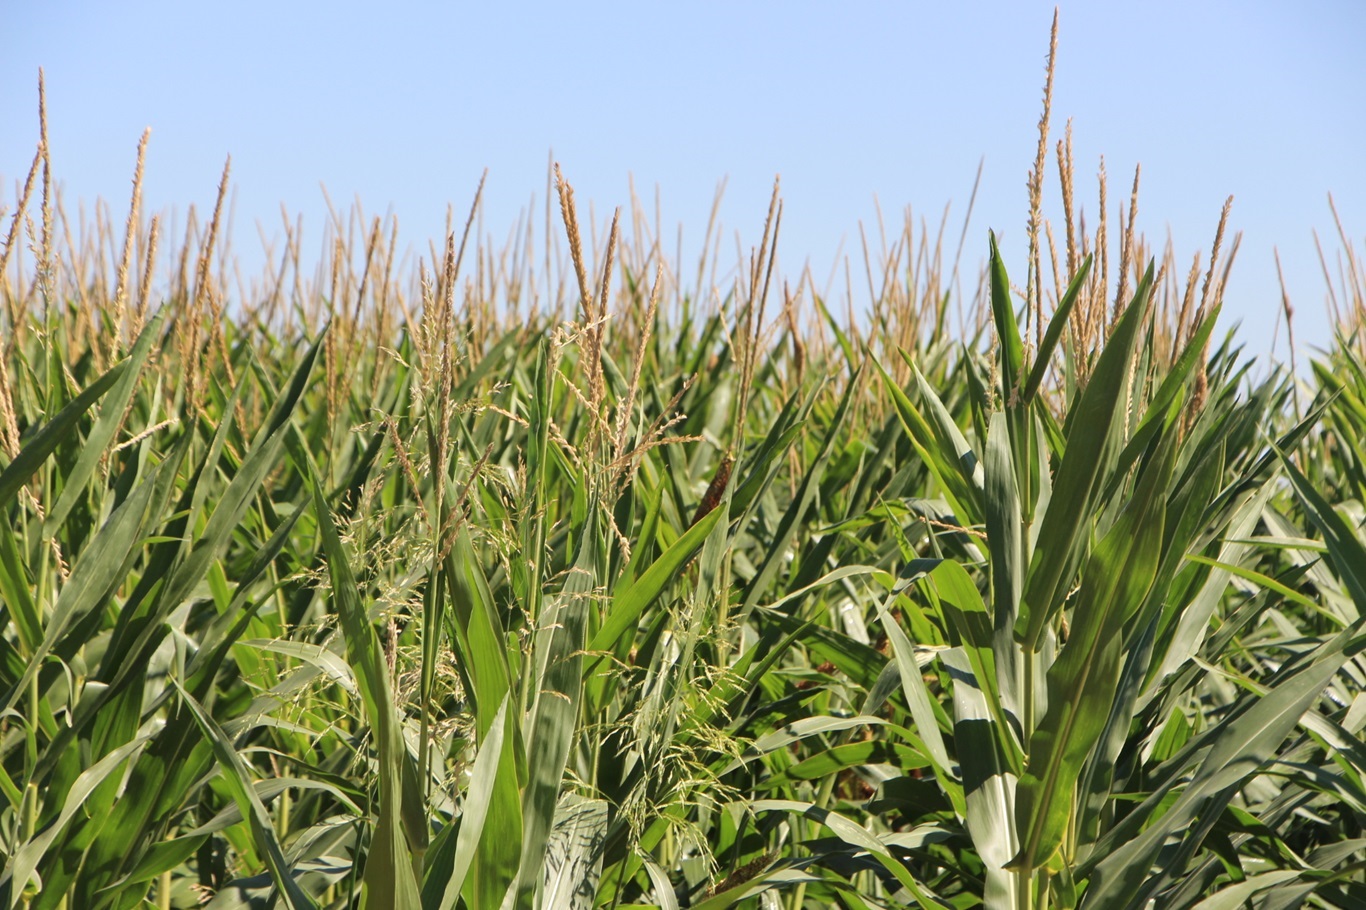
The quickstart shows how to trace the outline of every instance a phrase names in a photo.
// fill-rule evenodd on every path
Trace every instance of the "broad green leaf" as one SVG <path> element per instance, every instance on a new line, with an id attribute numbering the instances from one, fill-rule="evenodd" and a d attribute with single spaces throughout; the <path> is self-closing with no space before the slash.
<path id="1" fill-rule="evenodd" d="M 892 873 L 900 884 L 908 890 L 918 905 L 925 910 L 949 910 L 949 905 L 937 899 L 928 888 L 917 882 L 902 862 L 894 857 L 885 843 L 845 816 L 808 802 L 789 800 L 757 800 L 749 808 L 756 813 L 768 811 L 783 811 L 803 815 L 827 827 L 839 838 L 852 846 L 865 850 L 888 871 Z"/>
<path id="2" fill-rule="evenodd" d="M 812 504 L 819 490 L 821 480 L 834 448 L 834 444 L 844 425 L 855 390 L 860 387 L 861 368 L 848 384 L 830 421 L 819 448 L 775 530 L 763 555 L 763 560 L 758 571 L 746 590 L 741 611 L 746 613 L 755 606 L 766 591 L 781 565 L 785 563 L 790 540 Z"/>
<path id="3" fill-rule="evenodd" d="M 468 693 L 474 700 L 477 718 L 477 733 L 481 736 L 486 732 L 496 712 L 512 685 L 507 657 L 507 647 L 496 613 L 491 590 L 470 540 L 467 527 L 456 529 L 444 568 L 455 625 L 455 649 L 473 689 Z M 428 672 L 426 662 L 430 660 L 432 673 L 440 656 L 434 649 L 424 655 L 424 673 Z M 432 647 L 425 638 L 424 647 Z"/>
<path id="4" fill-rule="evenodd" d="M 121 361 L 126 367 L 102 404 L 99 416 L 84 443 L 75 465 L 64 478 L 64 488 L 45 519 L 42 532 L 44 538 L 52 536 L 65 520 L 72 507 L 85 492 L 86 484 L 122 423 L 130 400 L 152 347 L 153 342 L 160 333 L 165 311 L 158 311 L 143 329 L 125 360 Z"/>
<path id="5" fill-rule="evenodd" d="M 1153 271 L 1151 264 L 1102 352 L 1084 392 L 1069 418 L 1070 427 L 1065 455 L 1057 472 L 1049 508 L 1042 519 L 1038 538 L 1048 544 L 1035 550 L 1030 566 L 1014 635 L 1030 651 L 1039 651 L 1043 635 L 1061 607 L 1075 571 L 1086 551 L 1097 491 L 1102 487 L 1117 452 L 1128 397 L 1127 389 L 1135 345 L 1148 314 Z"/>
<path id="6" fill-rule="evenodd" d="M 1020 397 L 1022 404 L 1027 405 L 1035 398 L 1049 367 L 1053 353 L 1069 324 L 1069 317 L 1086 284 L 1093 259 L 1093 254 L 1087 254 L 1080 265 L 1051 316 L 1039 350 L 1035 354 L 1034 362 Z M 993 266 L 993 302 L 996 294 L 995 270 Z M 993 237 L 993 258 L 999 258 L 999 253 L 995 250 Z M 1008 301 L 1008 280 L 1004 285 Z"/>
<path id="7" fill-rule="evenodd" d="M 356 680 L 367 719 L 373 728 L 378 754 L 379 795 L 378 814 L 366 861 L 363 882 L 363 902 L 366 907 L 420 910 L 420 893 L 412 849 L 425 850 L 425 830 L 419 827 L 423 842 L 411 845 L 405 840 L 405 829 L 412 838 L 413 824 L 404 825 L 404 766 L 409 760 L 394 702 L 389 673 L 378 638 L 360 599 L 360 589 L 327 505 L 317 474 L 306 460 L 314 508 L 337 609 L 346 644 L 347 659 Z M 419 815 L 425 827 L 425 812 L 420 805 L 408 810 Z"/>
<path id="8" fill-rule="evenodd" d="M 902 691 L 915 724 L 916 732 L 923 742 L 934 767 L 936 778 L 942 790 L 959 812 L 963 811 L 961 783 L 954 778 L 954 764 L 948 753 L 926 685 L 916 661 L 912 644 L 891 614 L 889 605 L 878 600 L 877 609 L 884 630 L 888 637 L 902 684 Z M 894 601 L 897 595 L 893 594 L 888 601 Z"/>
<path id="9" fill-rule="evenodd" d="M 680 569 L 702 544 L 715 526 L 725 516 L 719 508 L 710 513 L 690 528 L 667 550 L 632 584 L 615 592 L 605 621 L 587 648 L 591 655 L 614 650 L 621 639 L 636 626 L 645 610 L 662 594 L 667 585 L 675 579 Z"/>
<path id="10" fill-rule="evenodd" d="M 1245 697 L 1237 710 L 1189 743 L 1167 769 L 1167 779 L 1098 842 L 1089 857 L 1077 869 L 1078 878 L 1089 878 L 1082 909 L 1140 906 L 1154 887 L 1183 870 L 1165 867 L 1160 876 L 1153 876 L 1153 865 L 1167 838 L 1186 830 L 1199 815 L 1208 818 L 1229 802 L 1239 785 L 1253 775 L 1273 754 L 1337 673 L 1346 659 L 1345 649 L 1353 633 L 1349 629 L 1290 663 L 1263 696 Z M 1174 801 L 1166 798 L 1178 784 L 1185 785 Z M 1166 810 L 1154 820 L 1158 807 Z"/>
<path id="11" fill-rule="evenodd" d="M 798 719 L 756 739 L 741 757 L 735 759 L 723 769 L 721 773 L 728 773 L 759 757 L 812 736 L 851 729 L 857 727 L 887 723 L 884 719 L 873 716 L 856 715 L 851 717 L 815 716 Z"/>
<path id="12" fill-rule="evenodd" d="M 1006 417 L 1002 414 L 992 414 L 987 435 L 983 498 L 987 545 L 990 556 L 990 574 L 992 605 L 987 621 L 990 625 L 990 639 L 986 642 L 970 639 L 974 648 L 989 647 L 993 655 L 995 678 L 985 680 L 984 684 L 1003 710 L 1019 716 L 1019 699 L 1017 680 L 1019 658 L 1013 632 L 1017 619 L 1028 561 L 1028 537 L 1021 507 L 1016 471 L 1017 460 L 1014 455 Z"/>
<path id="13" fill-rule="evenodd" d="M 1086 566 L 1073 612 L 1071 634 L 1047 675 L 1048 708 L 1029 741 L 1027 766 L 1017 789 L 1016 820 L 1020 849 L 1011 866 L 1027 872 L 1048 862 L 1060 845 L 1074 810 L 1074 789 L 1082 766 L 1103 731 L 1119 682 L 1122 628 L 1142 603 L 1156 576 L 1164 531 L 1165 496 L 1176 456 L 1175 436 L 1167 438 L 1157 457 L 1143 474 L 1127 508 L 1099 544 Z"/>
<path id="14" fill-rule="evenodd" d="M 470 906 L 495 906 L 514 879 L 517 872 L 521 842 L 521 812 L 513 744 L 516 735 L 515 718 L 509 717 L 509 700 L 505 696 L 480 744 L 463 805 L 452 873 L 446 883 L 437 910 L 452 910 L 463 892 Z"/>
<path id="15" fill-rule="evenodd" d="M 309 910 L 318 906 L 295 882 L 294 871 L 287 864 L 283 850 L 269 816 L 253 786 L 250 771 L 239 755 L 234 745 L 195 699 L 183 689 L 179 689 L 182 702 L 191 712 L 196 722 L 211 746 L 222 772 L 222 778 L 250 826 L 254 842 L 264 857 L 280 898 L 289 910 Z"/>
<path id="16" fill-rule="evenodd" d="M 1244 881 L 1226 886 L 1214 894 L 1193 906 L 1192 910 L 1242 910 L 1257 893 L 1299 878 L 1301 873 L 1295 870 L 1275 870 L 1251 876 Z"/>
<path id="17" fill-rule="evenodd" d="M 973 845 L 985 868 L 983 899 L 987 906 L 1009 910 L 1017 907 L 1016 875 L 1006 868 L 1018 849 L 1014 821 L 1017 775 L 1006 758 L 1013 747 L 1013 734 L 1007 729 L 1001 729 L 997 716 L 999 709 L 988 704 L 988 699 L 963 648 L 955 648 L 944 652 L 940 657 L 953 680 L 954 740 L 962 767 L 966 809 L 964 823 L 972 838 Z"/>
<path id="18" fill-rule="evenodd" d="M 582 652 L 585 644 L 587 615 L 597 585 L 596 570 L 598 540 L 592 520 L 582 535 L 575 564 L 568 574 L 561 595 L 547 602 L 533 646 L 533 687 L 526 748 L 530 776 L 522 796 L 523 833 L 520 863 L 516 880 L 510 886 L 501 906 L 505 908 L 530 908 L 535 890 L 541 885 L 546 846 L 552 828 L 566 764 L 575 733 L 580 704 Z M 590 504 L 589 515 L 596 515 L 596 503 Z"/>
<path id="19" fill-rule="evenodd" d="M 1310 519 L 1323 535 L 1331 558 L 1343 582 L 1361 614 L 1366 614 L 1366 548 L 1347 524 L 1284 453 L 1280 452 L 1281 460 L 1296 492 L 1303 504 Z"/>
<path id="20" fill-rule="evenodd" d="M 1024 346 L 1016 319 L 1009 279 L 999 250 L 994 232 L 989 232 L 990 305 L 996 332 L 1000 363 L 1002 393 L 1009 400 L 1018 394 L 1024 368 Z"/>
<path id="21" fill-rule="evenodd" d="M 642 862 L 650 880 L 653 891 L 652 897 L 659 910 L 679 910 L 677 899 L 672 885 L 666 873 L 658 864 L 648 857 L 643 857 Z"/>
<path id="22" fill-rule="evenodd" d="M 31 436 L 15 458 L 0 474 L 0 510 L 7 510 L 18 491 L 37 471 L 59 445 L 71 439 L 86 411 L 119 380 L 129 368 L 129 361 L 125 359 L 116 364 L 90 385 Z"/>
<path id="23" fill-rule="evenodd" d="M 6 696 L 4 710 L 11 709 L 69 629 L 99 607 L 125 575 L 130 555 L 139 544 L 140 532 L 159 482 L 174 464 L 167 461 L 116 508 L 76 561 L 48 620 L 41 644 L 29 659 L 23 676 Z"/>
<path id="24" fill-rule="evenodd" d="M 976 478 L 981 469 L 977 466 L 975 457 L 960 433 L 941 435 L 947 429 L 942 418 L 938 423 L 939 435 L 931 422 L 920 412 L 887 372 L 875 361 L 888 393 L 914 448 L 941 487 L 956 514 L 970 518 L 979 512 L 977 506 L 978 492 L 968 478 Z M 935 393 L 936 412 L 947 413 Z"/>
<path id="25" fill-rule="evenodd" d="M 546 849 L 545 864 L 545 880 L 540 892 L 539 902 L 542 907 L 569 910 L 592 910 L 596 903 L 602 868 L 602 847 L 606 834 L 609 806 L 605 800 L 585 798 L 574 793 L 566 793 L 561 797 Z"/>
<path id="26" fill-rule="evenodd" d="M 60 812 L 56 819 L 39 834 L 21 845 L 13 852 L 8 870 L 0 879 L 0 885 L 9 882 L 10 904 L 11 909 L 18 904 L 25 888 L 53 842 L 64 830 L 74 815 L 83 809 L 87 798 L 152 737 L 155 729 L 150 727 L 128 742 L 111 751 L 80 774 L 66 795 Z"/>
<path id="27" fill-rule="evenodd" d="M 1253 547 L 1237 542 L 1253 530 L 1275 489 L 1269 484 L 1241 504 L 1229 518 L 1228 535 L 1232 539 L 1225 542 L 1219 551 L 1218 564 L 1208 574 L 1201 586 L 1181 603 L 1175 626 L 1168 637 L 1170 641 L 1148 687 L 1154 693 L 1164 680 L 1176 672 L 1199 652 L 1209 631 L 1212 619 L 1223 601 L 1229 580 L 1235 573 L 1221 566 L 1237 564 L 1253 551 Z"/>

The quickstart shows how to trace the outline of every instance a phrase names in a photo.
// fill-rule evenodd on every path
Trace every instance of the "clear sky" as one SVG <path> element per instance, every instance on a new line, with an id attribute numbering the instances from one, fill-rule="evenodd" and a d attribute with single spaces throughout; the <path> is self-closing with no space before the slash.
<path id="1" fill-rule="evenodd" d="M 998 230 L 1012 273 L 1024 278 L 1027 172 L 1033 161 L 1052 2 L 1017 2 L 439 3 L 389 2 L 6 2 L 0 7 L 5 43 L 0 62 L 0 201 L 10 210 L 37 141 L 35 73 L 45 67 L 54 168 L 69 200 L 105 197 L 117 213 L 125 210 L 138 137 L 151 126 L 144 204 L 154 211 L 210 209 L 224 158 L 232 154 L 236 253 L 249 262 L 261 255 L 256 225 L 279 238 L 280 204 L 304 216 L 305 250 L 321 251 L 327 216 L 320 183 L 340 205 L 358 198 L 370 214 L 396 213 L 401 234 L 419 252 L 442 233 L 447 203 L 463 213 L 486 166 L 485 229 L 500 243 L 535 194 L 539 219 L 549 153 L 560 161 L 582 207 L 592 200 L 600 221 L 629 200 L 628 174 L 649 204 L 658 185 L 669 244 L 681 222 L 688 259 L 695 257 L 717 181 L 729 178 L 721 220 L 749 246 L 757 243 L 773 177 L 781 174 L 785 207 L 779 269 L 794 279 L 808 258 L 821 286 L 839 248 L 859 259 L 858 224 L 875 225 L 874 197 L 894 222 L 907 204 L 934 223 L 950 201 L 955 239 L 980 159 L 986 163 L 964 260 L 972 267 L 985 255 L 987 228 Z M 1092 225 L 1096 166 L 1105 154 L 1112 212 L 1142 162 L 1139 228 L 1160 244 L 1170 229 L 1180 261 L 1209 246 L 1224 198 L 1235 195 L 1231 225 L 1245 235 L 1227 298 L 1226 323 L 1239 318 L 1252 351 L 1265 352 L 1280 304 L 1272 248 L 1279 247 L 1302 341 L 1326 343 L 1325 287 L 1310 231 L 1317 229 L 1330 256 L 1341 249 L 1326 198 L 1330 191 L 1359 254 L 1366 231 L 1365 4 L 1356 0 L 1063 2 L 1054 106 L 1054 137 L 1073 118 L 1080 194 Z M 1048 196 L 1059 195 L 1050 154 Z"/>

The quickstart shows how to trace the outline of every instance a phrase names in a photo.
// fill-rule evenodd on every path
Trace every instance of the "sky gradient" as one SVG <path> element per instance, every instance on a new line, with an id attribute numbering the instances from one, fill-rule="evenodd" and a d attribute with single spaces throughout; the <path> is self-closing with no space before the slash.
<path id="1" fill-rule="evenodd" d="M 628 176 L 648 205 L 659 189 L 668 250 L 681 222 L 686 259 L 695 259 L 717 182 L 728 179 L 721 222 L 748 247 L 757 243 L 774 175 L 781 175 L 785 209 L 778 268 L 793 279 L 808 260 L 821 287 L 840 249 L 861 269 L 858 225 L 876 226 L 875 197 L 892 223 L 908 205 L 935 224 L 948 203 L 955 240 L 980 160 L 985 166 L 963 260 L 968 273 L 985 257 L 987 228 L 998 231 L 1011 273 L 1024 278 L 1027 173 L 1034 158 L 1052 2 L 908 3 L 471 4 L 255 2 L 216 6 L 167 2 L 9 4 L 0 14 L 8 39 L 0 64 L 0 203 L 10 210 L 37 141 L 36 73 L 45 68 L 53 163 L 67 201 L 101 198 L 125 212 L 138 137 L 151 126 L 143 205 L 151 212 L 209 211 L 225 156 L 233 155 L 234 250 L 249 266 L 262 260 L 258 230 L 280 239 L 280 206 L 303 216 L 305 262 L 321 254 L 327 217 L 321 184 L 340 206 L 357 198 L 369 214 L 396 213 L 402 237 L 420 254 L 442 233 L 448 203 L 463 214 L 485 167 L 484 230 L 500 244 L 534 196 L 539 214 L 552 149 L 585 210 L 591 200 L 599 223 L 629 201 Z M 1251 353 L 1265 353 L 1281 306 L 1272 249 L 1279 248 L 1302 342 L 1328 342 L 1324 279 L 1314 247 L 1315 228 L 1331 257 L 1341 248 L 1326 198 L 1330 191 L 1357 251 L 1366 228 L 1366 120 L 1359 113 L 1366 82 L 1366 3 L 1159 2 L 1062 4 L 1053 114 L 1054 139 L 1072 118 L 1081 204 L 1094 224 L 1096 168 L 1103 153 L 1109 175 L 1111 216 L 1142 163 L 1138 227 L 1159 245 L 1170 230 L 1179 263 L 1209 247 L 1224 198 L 1235 196 L 1230 226 L 1245 235 L 1226 297 L 1225 327 L 1240 319 Z M 1056 213 L 1057 174 L 1050 154 L 1046 195 Z"/>

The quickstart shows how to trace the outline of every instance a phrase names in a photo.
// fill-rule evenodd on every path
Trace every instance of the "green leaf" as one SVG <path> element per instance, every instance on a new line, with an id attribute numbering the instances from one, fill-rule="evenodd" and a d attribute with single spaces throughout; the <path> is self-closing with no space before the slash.
<path id="1" fill-rule="evenodd" d="M 890 613 L 890 605 L 898 595 L 894 592 L 885 603 L 876 600 L 878 614 L 883 628 L 888 637 L 902 684 L 902 691 L 919 735 L 931 760 L 938 783 L 957 811 L 962 812 L 964 808 L 961 783 L 952 777 L 953 763 L 946 748 L 929 692 L 915 658 L 913 645 Z M 918 574 L 909 568 L 906 574 L 913 578 Z"/>
<path id="2" fill-rule="evenodd" d="M 789 800 L 758 800 L 750 805 L 751 812 L 782 811 L 803 815 L 825 826 L 844 842 L 867 851 L 873 859 L 894 875 L 900 884 L 908 890 L 919 906 L 926 910 L 949 910 L 949 905 L 937 899 L 929 889 L 916 881 L 904 864 L 893 856 L 885 843 L 860 825 L 840 814 L 808 802 Z"/>
<path id="3" fill-rule="evenodd" d="M 222 772 L 222 777 L 244 818 L 248 821 L 256 847 L 263 855 L 280 897 L 289 910 L 307 910 L 318 906 L 296 883 L 268 813 L 252 785 L 250 772 L 234 745 L 198 702 L 176 682 L 182 702 L 190 711 L 212 749 Z"/>
<path id="4" fill-rule="evenodd" d="M 705 516 L 682 535 L 633 583 L 615 591 L 605 621 L 588 646 L 588 651 L 593 654 L 614 650 L 626 634 L 634 630 L 644 612 L 677 576 L 680 569 L 702 544 L 715 526 L 724 517 L 723 510 L 717 509 Z M 590 673 L 605 658 L 599 657 L 590 666 Z"/>
<path id="5" fill-rule="evenodd" d="M 13 707 L 46 660 L 70 629 L 99 607 L 126 574 L 129 557 L 139 545 L 148 510 L 160 481 L 173 472 L 174 462 L 166 461 L 115 509 L 75 562 L 48 621 L 41 644 L 30 657 L 23 676 L 5 698 L 4 711 Z"/>
<path id="6" fill-rule="evenodd" d="M 1366 549 L 1349 526 L 1283 452 L 1277 450 L 1297 495 L 1301 499 L 1307 515 L 1323 535 L 1333 564 L 1361 614 L 1366 615 Z"/>
<path id="7" fill-rule="evenodd" d="M 985 867 L 984 904 L 990 907 L 1010 908 L 1015 906 L 1015 876 L 1006 868 L 1018 849 L 1014 820 L 1017 774 L 1006 758 L 1014 747 L 1010 728 L 1003 728 L 998 718 L 999 707 L 992 704 L 963 648 L 955 648 L 943 652 L 940 658 L 953 680 L 953 702 L 955 715 L 954 740 L 962 767 L 965 804 L 964 823 L 972 839 L 973 846 Z"/>
<path id="8" fill-rule="evenodd" d="M 497 615 L 492 593 L 469 537 L 468 528 L 463 526 L 456 530 L 444 567 L 455 624 L 455 651 L 472 687 L 469 694 L 475 702 L 477 735 L 483 736 L 492 722 L 495 713 L 512 686 L 507 655 L 507 646 Z M 431 661 L 433 672 L 438 661 L 437 652 L 424 653 L 424 673 L 427 659 Z"/>
<path id="9" fill-rule="evenodd" d="M 84 390 L 37 431 L 10 464 L 0 474 L 0 510 L 7 510 L 18 491 L 33 475 L 60 444 L 71 440 L 81 419 L 89 408 L 122 377 L 129 368 L 129 361 L 125 359 L 116 364 Z"/>
<path id="10" fill-rule="evenodd" d="M 859 381 L 862 371 L 861 367 L 846 388 L 829 423 L 818 450 L 809 467 L 801 478 L 796 492 L 779 522 L 764 552 L 761 565 L 745 591 L 742 610 L 745 614 L 756 605 L 785 561 L 790 541 L 817 496 L 823 475 L 848 414 L 854 391 L 862 386 Z"/>
<path id="11" fill-rule="evenodd" d="M 1004 397 L 1009 401 L 1017 394 L 1024 365 L 1024 354 L 1023 343 L 1016 319 L 1009 279 L 999 250 L 994 232 L 989 232 L 990 304 L 998 342 L 1001 374 L 1001 389 Z"/>
<path id="12" fill-rule="evenodd" d="M 822 715 L 803 718 L 791 722 L 756 739 L 741 757 L 734 759 L 719 772 L 726 774 L 761 756 L 786 747 L 809 737 L 831 732 L 836 732 L 862 726 L 885 724 L 885 720 L 875 716 L 858 715 L 847 717 Z"/>
<path id="13" fill-rule="evenodd" d="M 582 652 L 585 642 L 588 611 L 597 586 L 596 568 L 598 540 L 596 522 L 590 519 L 583 531 L 575 564 L 570 570 L 559 598 L 547 602 L 533 646 L 533 696 L 526 746 L 530 776 L 522 797 L 523 831 L 521 857 L 516 881 L 510 886 L 502 907 L 530 908 L 535 889 L 540 886 L 546 855 L 546 846 L 555 817 L 559 793 L 578 718 L 582 680 Z M 588 515 L 596 516 L 598 510 L 596 502 L 591 502 Z"/>
<path id="14" fill-rule="evenodd" d="M 601 848 L 606 835 L 608 820 L 608 804 L 605 800 L 585 798 L 574 793 L 566 793 L 560 798 L 554 824 L 546 848 L 545 881 L 540 892 L 539 905 L 557 910 L 592 910 L 596 903 L 603 858 Z"/>
<path id="15" fill-rule="evenodd" d="M 968 467 L 970 478 L 977 470 L 975 458 L 964 439 L 961 448 L 956 444 L 962 439 L 961 433 L 945 437 L 941 434 L 946 428 L 942 420 L 937 423 L 940 434 L 936 433 L 930 422 L 915 406 L 882 366 L 875 361 L 894 406 L 913 447 L 942 489 L 956 515 L 965 517 L 968 521 L 979 512 L 976 504 L 978 493 L 964 475 L 964 467 Z M 932 391 L 933 410 L 938 413 L 948 413 L 936 395 Z"/>
<path id="16" fill-rule="evenodd" d="M 992 614 L 987 618 L 990 628 L 988 641 L 969 639 L 975 648 L 989 647 L 994 655 L 995 679 L 984 681 L 989 689 L 997 693 L 1005 709 L 1018 714 L 1019 701 L 1016 690 L 1017 654 L 1013 635 L 1028 564 L 1027 535 L 1021 508 L 1014 456 L 1006 416 L 998 413 L 991 416 L 987 437 L 983 500 L 991 574 Z"/>
<path id="17" fill-rule="evenodd" d="M 445 887 L 437 910 L 452 910 L 463 891 L 469 906 L 495 906 L 515 878 L 520 858 L 522 821 L 515 762 L 516 719 L 510 715 L 507 697 L 496 709 L 493 721 L 481 740 L 463 805 L 452 873 Z"/>
<path id="18" fill-rule="evenodd" d="M 403 835 L 412 837 L 413 823 L 404 824 L 404 764 L 410 761 L 402 736 L 401 720 L 395 707 L 387 665 L 376 633 L 360 600 L 360 589 L 328 508 L 317 473 L 309 462 L 305 461 L 322 547 L 332 585 L 332 599 L 336 606 L 346 644 L 347 655 L 378 750 L 379 797 L 378 814 L 365 865 L 362 889 L 364 906 L 414 910 L 420 909 L 420 893 L 413 852 Z M 413 806 L 407 811 L 418 815 L 422 826 L 418 831 L 425 837 L 425 814 L 422 806 Z M 419 852 L 426 847 L 425 840 L 415 846 Z"/>
<path id="19" fill-rule="evenodd" d="M 142 731 L 134 738 L 111 751 L 80 774 L 66 794 L 58 817 L 40 833 L 14 851 L 8 869 L 0 879 L 0 885 L 9 883 L 10 907 L 17 905 L 34 871 L 45 858 L 54 840 L 60 835 L 77 812 L 82 810 L 88 797 L 103 784 L 139 749 L 153 736 L 153 727 Z"/>
<path id="20" fill-rule="evenodd" d="M 1020 398 L 1021 405 L 1028 405 L 1034 398 L 1046 374 L 1054 351 L 1069 323 L 1069 317 L 1085 285 L 1093 259 L 1093 254 L 1087 254 L 1068 286 L 1051 317 Z M 996 288 L 993 272 L 993 302 L 995 298 Z M 1008 296 L 1008 282 L 1006 282 L 1007 300 Z"/>
<path id="21" fill-rule="evenodd" d="M 1095 516 L 1096 492 L 1103 487 L 1117 450 L 1128 400 L 1128 381 L 1135 345 L 1148 314 L 1153 268 L 1151 264 L 1135 292 L 1134 298 L 1116 326 L 1098 360 L 1092 376 L 1070 417 L 1066 452 L 1059 467 L 1049 507 L 1042 520 L 1038 538 L 1049 545 L 1034 550 L 1015 631 L 1016 639 L 1030 651 L 1038 652 L 1045 631 L 1061 607 L 1075 571 L 1089 547 L 1089 527 Z"/>
<path id="22" fill-rule="evenodd" d="M 86 483 L 103 457 L 114 435 L 122 424 L 127 408 L 152 347 L 153 340 L 159 335 L 166 311 L 157 312 L 140 333 L 127 358 L 120 362 L 126 365 L 121 375 L 102 404 L 100 414 L 84 443 L 74 466 L 63 479 L 65 487 L 44 521 L 42 533 L 44 538 L 51 537 L 62 524 L 73 506 L 85 492 Z"/>
<path id="23" fill-rule="evenodd" d="M 1188 743 L 1164 770 L 1164 779 L 1154 791 L 1099 840 L 1093 850 L 1076 870 L 1078 879 L 1090 878 L 1082 905 L 1083 909 L 1139 906 L 1155 888 L 1184 870 L 1165 866 L 1157 876 L 1152 867 L 1168 838 L 1185 832 L 1198 817 L 1215 818 L 1237 791 L 1271 757 L 1343 665 L 1353 632 L 1348 630 L 1289 662 L 1263 696 L 1245 696 L 1234 712 Z M 1167 797 L 1178 785 L 1183 787 L 1173 801 Z"/>
<path id="24" fill-rule="evenodd" d="M 1028 763 L 1017 792 L 1016 819 L 1020 847 L 1011 867 L 1028 872 L 1048 862 L 1061 843 L 1074 809 L 1074 791 L 1081 767 L 1102 733 L 1113 703 L 1119 680 L 1122 627 L 1144 601 L 1157 573 L 1164 530 L 1165 498 L 1175 460 L 1175 435 L 1168 437 L 1158 455 L 1143 474 L 1131 501 L 1097 548 L 1086 566 L 1073 614 L 1071 635 L 1047 674 L 1048 708 L 1029 742 Z"/>

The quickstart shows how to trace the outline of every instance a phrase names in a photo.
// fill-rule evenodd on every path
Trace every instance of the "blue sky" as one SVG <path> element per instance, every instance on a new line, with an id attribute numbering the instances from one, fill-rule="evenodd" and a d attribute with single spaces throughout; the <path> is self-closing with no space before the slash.
<path id="1" fill-rule="evenodd" d="M 807 259 L 822 285 L 839 246 L 859 264 L 858 224 L 876 225 L 875 196 L 893 223 L 907 204 L 934 224 L 948 202 L 955 239 L 980 159 L 986 162 L 964 259 L 972 267 L 984 256 L 989 226 L 1000 234 L 1011 271 L 1024 278 L 1027 171 L 1033 161 L 1052 3 L 747 2 L 651 4 L 247 2 L 219 5 L 176 2 L 72 3 L 8 4 L 0 17 L 8 38 L 0 66 L 0 200 L 10 209 L 37 140 L 35 73 L 45 67 L 54 166 L 69 202 L 105 197 L 117 213 L 125 209 L 137 139 L 152 127 L 144 202 L 154 212 L 211 207 L 224 157 L 232 154 L 236 252 L 248 265 L 261 259 L 257 225 L 279 238 L 280 204 L 304 217 L 306 255 L 321 252 L 327 214 L 320 183 L 340 205 L 358 198 L 370 214 L 396 213 L 401 235 L 418 253 L 442 233 L 447 203 L 463 213 L 486 166 L 485 229 L 500 243 L 535 194 L 539 220 L 549 153 L 560 161 L 582 207 L 592 200 L 600 221 L 629 200 L 628 174 L 648 204 L 659 186 L 669 250 L 681 222 L 687 259 L 694 260 L 718 180 L 729 179 L 721 220 L 749 246 L 757 242 L 773 177 L 781 174 L 785 206 L 779 268 L 794 279 Z M 1341 249 L 1326 200 L 1330 191 L 1357 250 L 1366 231 L 1366 119 L 1359 114 L 1366 83 L 1366 4 L 1351 2 L 1062 2 L 1053 135 L 1072 117 L 1080 194 L 1091 225 L 1098 156 L 1106 155 L 1112 212 L 1142 162 L 1139 228 L 1160 245 L 1170 228 L 1180 262 L 1209 246 L 1224 198 L 1235 195 L 1231 225 L 1245 234 L 1227 297 L 1226 325 L 1239 318 L 1252 351 L 1265 352 L 1280 304 L 1271 249 L 1279 247 L 1302 341 L 1326 343 L 1325 288 L 1310 232 L 1316 228 L 1330 256 Z M 1051 159 L 1047 198 L 1059 195 Z"/>

